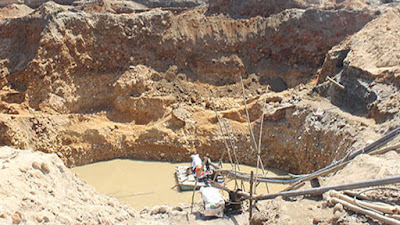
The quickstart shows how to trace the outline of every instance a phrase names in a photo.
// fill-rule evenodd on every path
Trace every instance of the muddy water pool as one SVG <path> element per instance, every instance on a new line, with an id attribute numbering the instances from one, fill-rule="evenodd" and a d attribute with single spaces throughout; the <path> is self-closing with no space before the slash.
<path id="1" fill-rule="evenodd" d="M 182 165 L 190 165 L 190 162 L 184 163 L 175 163 L 148 161 L 118 159 L 109 161 L 95 163 L 73 168 L 72 170 L 77 173 L 80 178 L 96 188 L 101 193 L 115 197 L 120 201 L 126 203 L 139 210 L 146 206 L 153 207 L 151 206 L 164 204 L 173 205 L 179 205 L 179 203 L 191 203 L 192 192 L 188 191 L 184 192 L 179 192 L 177 188 L 173 188 L 176 184 L 175 173 L 175 166 Z M 271 193 L 280 191 L 284 189 L 287 185 L 275 184 L 269 184 L 268 188 Z M 278 170 L 270 169 L 268 173 L 270 176 L 287 174 Z M 257 193 L 268 193 L 265 184 L 260 184 L 257 189 Z M 253 170 L 255 173 L 255 168 L 242 165 L 240 167 L 241 171 L 249 171 Z M 195 199 L 196 202 L 200 201 L 201 195 L 196 192 Z M 224 169 L 230 169 L 230 164 L 223 164 Z M 234 186 L 234 181 L 230 181 L 228 184 L 232 189 Z M 250 190 L 246 186 L 246 191 Z"/>

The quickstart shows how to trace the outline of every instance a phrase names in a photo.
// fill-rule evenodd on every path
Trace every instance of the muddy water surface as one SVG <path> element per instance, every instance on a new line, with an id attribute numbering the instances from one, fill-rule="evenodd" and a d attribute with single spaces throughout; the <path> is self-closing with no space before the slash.
<path id="1" fill-rule="evenodd" d="M 151 206 L 164 204 L 173 205 L 177 205 L 180 203 L 191 203 L 192 192 L 179 192 L 177 188 L 173 188 L 176 184 L 176 180 L 174 174 L 175 170 L 175 166 L 182 165 L 190 165 L 190 163 L 174 163 L 132 160 L 123 160 L 119 159 L 91 164 L 71 169 L 78 174 L 78 176 L 89 184 L 93 186 L 100 192 L 114 197 L 121 201 L 131 205 L 136 209 L 139 210 L 146 206 L 153 207 Z M 268 184 L 269 192 L 277 192 L 285 188 L 285 185 L 275 184 Z M 259 193 L 268 193 L 264 184 L 260 184 L 256 191 Z M 268 174 L 272 176 L 277 174 L 284 175 L 284 171 L 270 170 Z M 241 171 L 255 171 L 255 168 L 244 166 L 240 166 Z M 196 202 L 201 200 L 201 195 L 196 193 L 195 198 Z M 228 184 L 232 189 L 234 186 L 234 181 L 230 181 Z M 230 164 L 223 164 L 224 169 L 230 168 Z"/>

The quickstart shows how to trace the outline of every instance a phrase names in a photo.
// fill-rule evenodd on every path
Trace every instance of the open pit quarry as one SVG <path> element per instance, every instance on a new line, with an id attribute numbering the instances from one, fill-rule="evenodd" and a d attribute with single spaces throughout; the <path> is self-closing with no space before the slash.
<path id="1" fill-rule="evenodd" d="M 248 213 L 219 219 L 206 219 L 182 206 L 161 206 L 150 209 L 133 208 L 99 192 L 78 178 L 69 168 L 112 159 L 128 159 L 170 162 L 189 162 L 188 149 L 196 148 L 197 153 L 215 160 L 229 161 L 225 142 L 227 138 L 235 144 L 238 163 L 254 166 L 257 164 L 257 151 L 252 143 L 246 111 L 257 142 L 262 128 L 260 154 L 264 166 L 296 174 L 310 173 L 336 162 L 352 152 L 366 146 L 400 126 L 400 2 L 396 0 L 296 0 L 292 1 L 224 0 L 205 1 L 199 0 L 141 0 L 135 1 L 104 0 L 82 1 L 58 0 L 54 2 L 40 1 L 0 0 L 0 121 L 0 155 L 0 224 L 220 224 L 249 224 Z M 382 223 L 339 206 L 330 206 L 323 198 L 293 197 L 259 202 L 251 224 L 377 224 Z M 394 150 L 380 155 L 359 155 L 341 170 L 319 179 L 322 186 L 400 175 L 400 154 Z M 400 205 L 400 185 L 395 188 L 370 191 L 366 195 Z M 386 145 L 398 144 L 400 139 L 396 137 Z M 241 78 L 243 82 L 246 107 L 244 103 Z"/>

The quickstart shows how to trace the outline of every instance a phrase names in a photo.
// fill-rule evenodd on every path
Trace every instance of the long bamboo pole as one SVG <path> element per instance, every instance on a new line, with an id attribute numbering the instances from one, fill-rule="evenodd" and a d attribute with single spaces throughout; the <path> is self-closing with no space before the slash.
<path id="1" fill-rule="evenodd" d="M 240 76 L 241 85 L 242 89 L 242 93 L 244 101 L 246 115 L 249 128 L 252 142 L 253 143 L 253 147 L 255 151 L 257 150 L 257 146 L 254 135 L 253 130 L 251 126 L 251 123 L 248 111 L 246 99 L 244 85 L 242 77 Z"/>
<path id="2" fill-rule="evenodd" d="M 225 136 L 224 135 L 224 134 L 220 118 L 218 114 L 216 109 L 216 105 L 212 97 L 211 100 L 213 104 L 214 111 L 216 115 L 217 120 L 220 128 L 221 137 L 224 139 L 224 143 L 226 148 L 227 154 L 228 152 L 228 157 L 232 167 L 234 166 L 233 163 L 232 157 L 231 156 L 229 147 Z M 222 157 L 224 156 L 224 152 L 222 156 Z"/>
<path id="3" fill-rule="evenodd" d="M 229 138 L 233 154 L 233 156 L 235 160 L 235 165 L 237 168 L 237 170 L 236 169 L 235 167 L 235 171 L 241 171 L 240 170 L 238 158 L 236 152 L 236 145 L 234 140 L 234 136 L 232 135 L 233 131 L 231 133 L 228 129 L 228 125 L 227 127 L 225 120 L 224 122 L 221 123 L 223 124 L 226 131 L 227 135 L 229 134 Z"/>
<path id="4" fill-rule="evenodd" d="M 267 92 L 268 92 L 268 86 L 266 89 L 265 96 L 263 100 L 262 111 L 260 127 L 259 138 L 258 146 L 257 151 L 257 162 L 256 173 L 255 177 L 257 181 L 259 164 L 261 164 L 262 173 L 265 174 L 264 166 L 262 160 L 260 156 L 262 140 L 263 125 L 265 113 L 265 108 Z M 266 185 L 267 191 L 269 194 L 269 190 L 267 182 Z M 255 193 L 256 192 L 256 188 L 254 188 Z"/>
<path id="5" fill-rule="evenodd" d="M 231 146 L 233 153 L 234 159 L 235 159 L 233 168 L 235 173 L 238 171 L 240 171 L 239 163 L 236 152 L 236 147 L 233 140 L 234 137 L 230 135 L 229 136 L 229 138 Z M 226 124 L 225 121 L 221 123 L 224 125 L 227 136 L 230 133 Z M 239 187 L 238 186 L 237 178 L 235 176 L 235 188 Z M 242 189 L 243 187 L 243 182 L 242 184 Z"/>

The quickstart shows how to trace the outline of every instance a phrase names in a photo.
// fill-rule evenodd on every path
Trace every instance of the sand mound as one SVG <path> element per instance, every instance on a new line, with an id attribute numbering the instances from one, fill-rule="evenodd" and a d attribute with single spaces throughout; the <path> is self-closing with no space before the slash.
<path id="1" fill-rule="evenodd" d="M 31 13 L 32 11 L 33 13 L 33 9 L 25 5 L 21 4 L 12 4 L 0 9 L 0 19 L 3 18 L 15 18 L 22 17 Z"/>
<path id="2" fill-rule="evenodd" d="M 7 147 L 1 147 L 0 152 L 0 198 L 0 224 L 23 223 L 35 223 L 48 222 L 52 224 L 71 224 L 86 223 L 90 222 L 94 224 L 100 223 L 109 224 L 132 223 L 135 221 L 135 211 L 127 205 L 119 203 L 116 199 L 99 194 L 96 190 L 79 179 L 66 167 L 57 155 L 25 150 L 17 150 Z"/>

